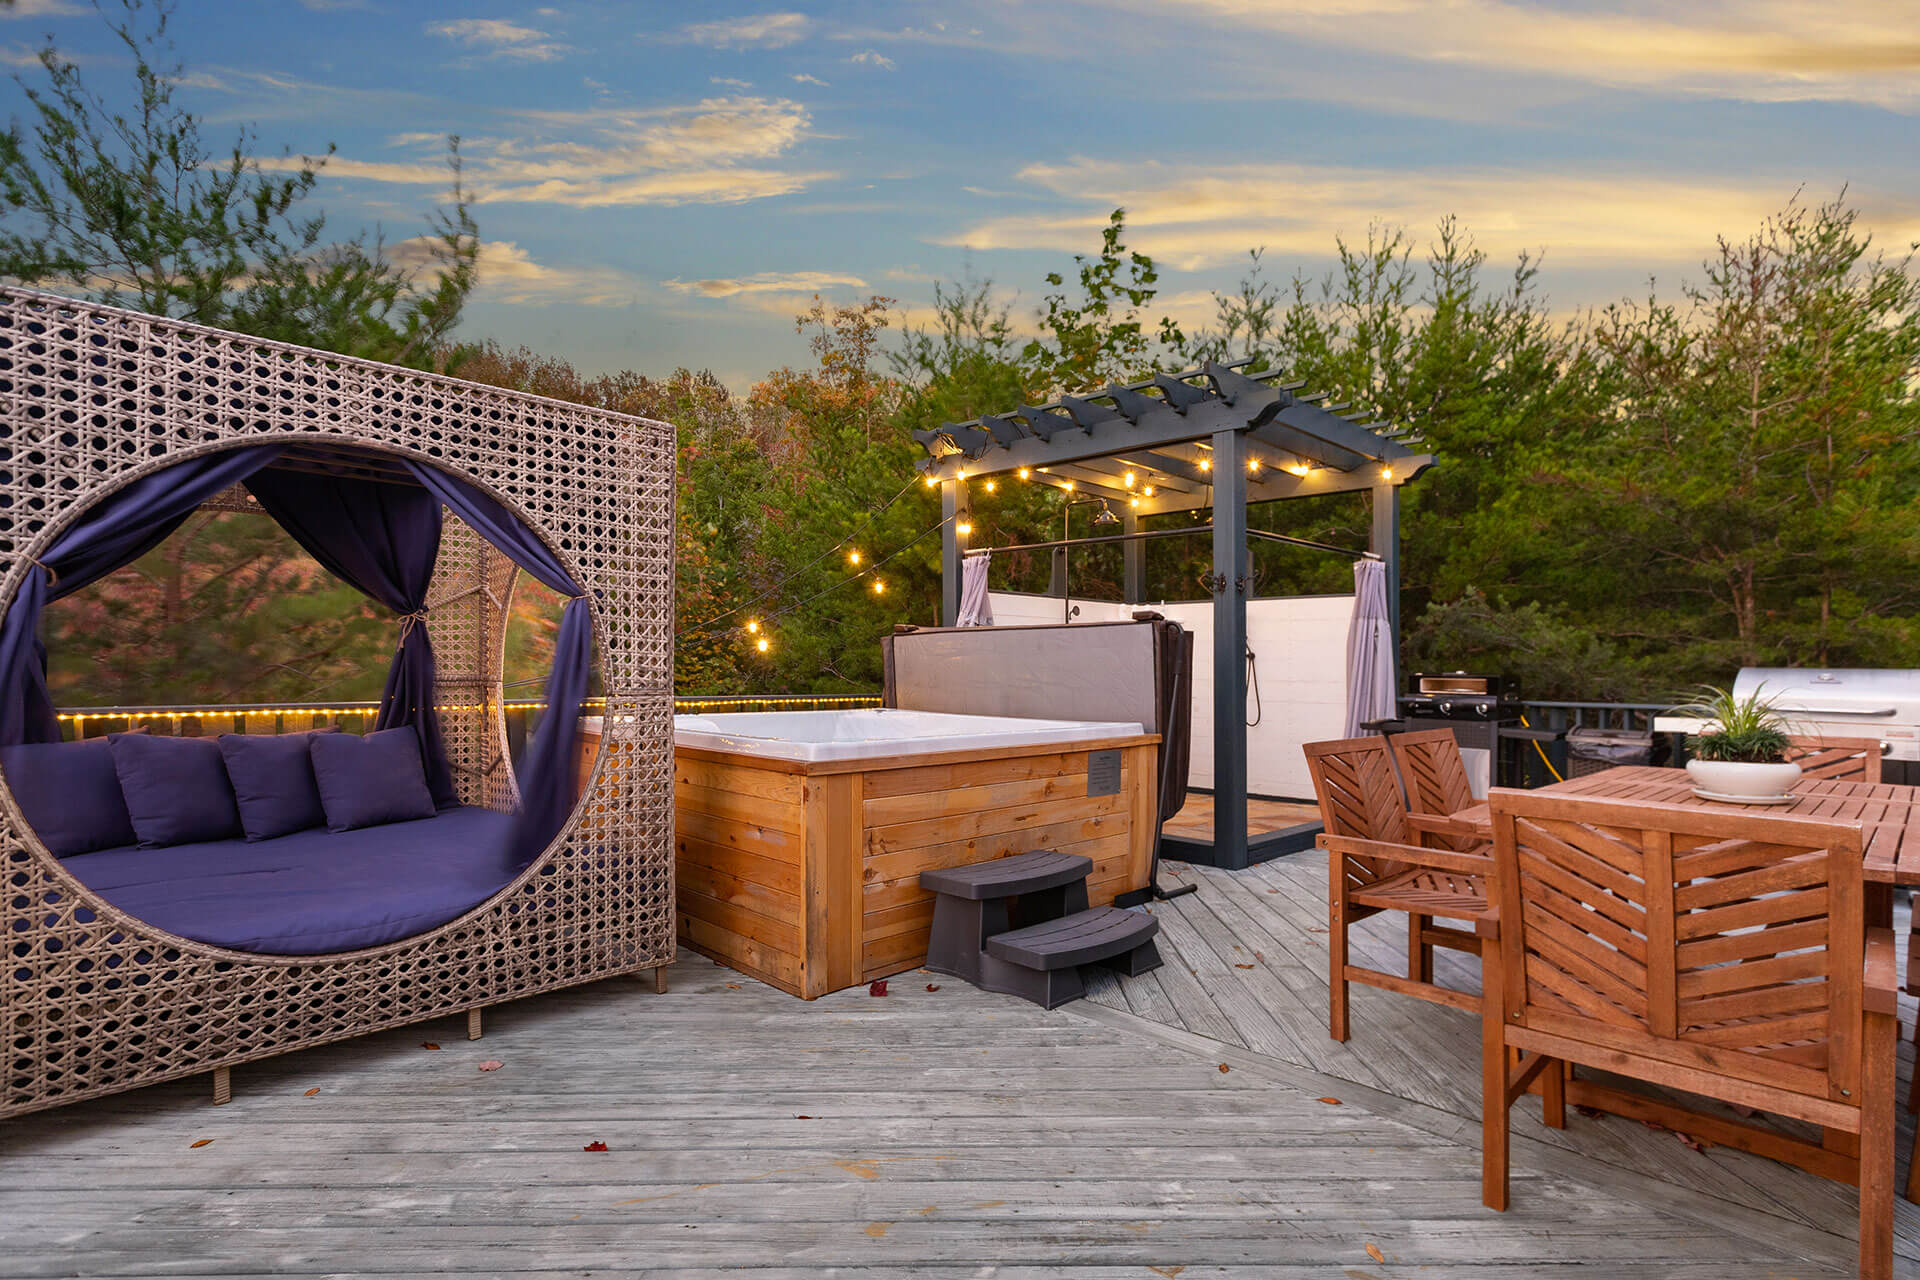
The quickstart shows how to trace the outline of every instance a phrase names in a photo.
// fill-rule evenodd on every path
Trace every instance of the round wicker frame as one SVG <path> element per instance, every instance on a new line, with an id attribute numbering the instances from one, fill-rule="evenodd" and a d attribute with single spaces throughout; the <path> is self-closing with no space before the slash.
<path id="1" fill-rule="evenodd" d="M 491 900 L 448 925 L 376 949 L 336 955 L 287 957 L 232 952 L 169 935 L 106 904 L 66 872 L 27 825 L 10 791 L 0 784 L 1 929 L 8 951 L 0 978 L 0 1024 L 7 1032 L 0 1118 L 213 1069 L 218 1096 L 233 1064 L 670 962 L 674 954 L 672 788 L 673 429 L 671 425 L 0 285 L 0 605 L 8 605 L 53 539 L 95 502 L 128 482 L 197 454 L 266 442 L 342 445 L 421 459 L 484 488 L 522 518 L 587 590 L 607 705 L 601 751 L 579 804 L 546 854 Z M 501 704 L 501 657 L 514 565 L 465 525 L 449 517 L 428 606 L 446 746 L 462 802 L 506 809 L 516 800 Z"/>

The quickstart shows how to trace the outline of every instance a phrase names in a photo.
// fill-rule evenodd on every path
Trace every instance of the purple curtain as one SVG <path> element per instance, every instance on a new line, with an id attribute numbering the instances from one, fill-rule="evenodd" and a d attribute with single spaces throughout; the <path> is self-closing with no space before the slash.
<path id="1" fill-rule="evenodd" d="M 255 473 L 279 455 L 278 446 L 257 446 L 189 459 L 132 483 L 96 505 L 54 542 L 35 571 L 28 573 L 0 625 L 0 746 L 59 741 L 59 727 L 47 683 L 45 648 L 37 634 L 44 605 L 77 591 L 139 558 L 166 539 L 204 501 Z"/>
<path id="2" fill-rule="evenodd" d="M 511 872 L 521 870 L 540 855 L 565 823 L 573 803 L 572 773 L 578 740 L 580 710 L 587 691 L 592 655 L 591 623 L 584 592 L 544 544 L 524 524 L 483 491 L 430 466 L 409 461 L 407 466 L 431 494 L 522 568 L 551 589 L 571 597 L 562 618 L 546 692 L 546 712 L 519 768 L 521 806 L 510 843 Z"/>
<path id="3" fill-rule="evenodd" d="M 246 482 L 263 509 L 335 576 L 402 616 L 400 635 L 383 691 L 375 729 L 411 724 L 418 730 L 429 790 L 440 809 L 458 803 L 434 701 L 434 658 L 427 626 L 419 615 L 425 606 L 442 538 L 441 502 L 426 489 L 404 484 L 263 469 Z"/>

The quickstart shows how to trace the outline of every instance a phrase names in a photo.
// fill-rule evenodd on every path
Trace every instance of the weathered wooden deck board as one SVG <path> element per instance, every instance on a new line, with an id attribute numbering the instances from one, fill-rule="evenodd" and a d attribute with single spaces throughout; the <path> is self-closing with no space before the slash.
<path id="1" fill-rule="evenodd" d="M 664 997 L 635 982 L 606 983 L 489 1011 L 487 1038 L 469 1044 L 452 1025 L 394 1032 L 237 1070 L 234 1103 L 215 1110 L 194 1083 L 170 1085 L 0 1125 L 0 1275 L 463 1274 L 818 1277 L 1124 1277 L 1489 1276 L 1701 1280 L 1750 1275 L 1845 1276 L 1848 1240 L 1691 1193 L 1652 1195 L 1608 1165 L 1528 1163 L 1528 1152 L 1556 1149 L 1520 1138 L 1513 1211 L 1499 1216 L 1480 1207 L 1474 1128 L 1449 1113 L 1349 1084 L 1344 1105 L 1323 1103 L 1328 1078 L 1139 1015 L 1173 1016 L 1200 981 L 1168 957 L 1179 980 L 1133 991 L 1097 984 L 1119 1010 L 1084 1004 L 1050 1013 L 934 975 L 900 974 L 883 1000 L 849 990 L 807 1005 L 698 959 L 682 960 Z M 1199 1021 L 1221 1028 L 1240 1017 L 1269 1045 L 1296 1043 L 1261 1003 L 1279 995 L 1226 983 L 1241 971 L 1216 955 L 1195 966 L 1223 996 Z M 1169 930 L 1198 947 L 1201 928 Z"/>
<path id="2" fill-rule="evenodd" d="M 1218 1038 L 1336 1078 L 1364 1085 L 1479 1125 L 1478 1022 L 1467 1014 L 1365 987 L 1353 986 L 1352 1038 L 1344 1046 L 1326 1037 L 1326 865 L 1322 855 L 1302 854 L 1257 865 L 1242 873 L 1168 862 L 1161 869 L 1162 884 L 1198 883 L 1201 892 L 1153 905 L 1163 922 L 1161 946 L 1169 967 L 1204 963 L 1210 1006 L 1233 1020 L 1244 1003 L 1221 988 L 1238 984 L 1261 1008 L 1260 1027 L 1273 1020 L 1295 1030 L 1308 1020 L 1319 1028 L 1316 1036 L 1296 1030 L 1292 1051 L 1251 1046 L 1235 1021 L 1235 1035 Z M 1537 1106 L 1522 1101 L 1514 1110 L 1515 1128 L 1537 1142 L 1671 1186 L 1689 1188 L 1788 1222 L 1828 1231 L 1849 1232 L 1857 1211 L 1854 1190 L 1762 1158 L 1718 1146 L 1696 1153 L 1669 1134 L 1617 1117 L 1575 1118 L 1564 1132 L 1540 1125 Z M 1396 973 L 1405 972 L 1404 917 L 1381 916 L 1354 926 L 1350 944 L 1357 960 Z M 1437 949 L 1435 974 L 1447 985 L 1478 992 L 1478 961 L 1473 957 Z M 1896 1247 L 1905 1263 L 1920 1263 L 1920 1208 L 1900 1201 L 1896 1211 Z M 1913 1117 L 1901 1106 L 1901 1178 L 1912 1135 Z M 1178 1001 L 1175 1018 L 1157 1021 L 1205 1036 L 1210 1032 L 1188 1021 Z M 1900 1099 L 1913 1067 L 1911 1045 L 1902 1041 Z M 1902 1021 L 1910 1027 L 1916 1010 L 1905 1000 Z M 1252 969 L 1239 968 L 1251 954 L 1259 955 Z"/>

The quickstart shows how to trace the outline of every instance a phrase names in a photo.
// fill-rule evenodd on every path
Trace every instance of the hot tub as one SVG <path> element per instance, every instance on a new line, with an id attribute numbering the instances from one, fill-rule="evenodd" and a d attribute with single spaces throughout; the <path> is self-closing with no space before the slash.
<path id="1" fill-rule="evenodd" d="M 817 762 L 1068 743 L 1141 735 L 1139 723 L 1070 721 L 994 717 L 871 708 L 863 709 L 675 716 L 675 745 L 778 759 Z"/>
<path id="2" fill-rule="evenodd" d="M 807 999 L 918 966 L 925 961 L 933 900 L 918 885 L 919 872 L 1048 848 L 1080 853 L 1094 861 L 1088 889 L 1093 906 L 1146 885 L 1155 834 L 1158 738 L 1134 723 L 1031 720 L 886 710 L 723 714 L 675 717 L 677 926 L 682 944 Z"/>

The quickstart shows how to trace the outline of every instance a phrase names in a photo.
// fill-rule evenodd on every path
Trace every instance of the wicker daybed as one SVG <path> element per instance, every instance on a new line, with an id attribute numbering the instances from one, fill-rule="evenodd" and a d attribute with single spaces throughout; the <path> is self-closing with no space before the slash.
<path id="1" fill-rule="evenodd" d="M 0 752 L 48 741 L 43 672 L 18 656 L 73 549 L 116 513 L 165 489 L 173 500 L 279 511 L 268 478 L 293 493 L 353 494 L 361 484 L 420 485 L 439 540 L 405 613 L 382 717 L 423 756 L 439 812 L 366 830 L 310 829 L 255 843 L 240 839 L 56 855 L 27 819 L 9 776 L 0 787 L 1 930 L 8 946 L 0 1003 L 7 1038 L 0 1118 L 209 1070 L 224 1101 L 233 1065 L 397 1025 L 465 1012 L 476 1035 L 479 1009 L 502 1000 L 664 965 L 673 958 L 671 669 L 673 431 L 663 424 L 0 285 Z M 578 704 L 590 655 L 606 687 L 601 752 L 574 804 L 571 761 L 531 746 L 518 779 L 508 757 L 500 688 L 505 619 L 517 565 L 566 588 L 578 663 L 557 662 L 549 693 L 555 712 Z M 550 714 L 542 741 L 571 741 L 573 715 Z M 477 867 L 471 849 L 500 849 L 504 861 Z M 246 885 L 279 884 L 284 908 Z M 375 921 L 355 915 L 379 899 L 388 915 Z M 313 874 L 316 857 L 354 876 Z"/>

